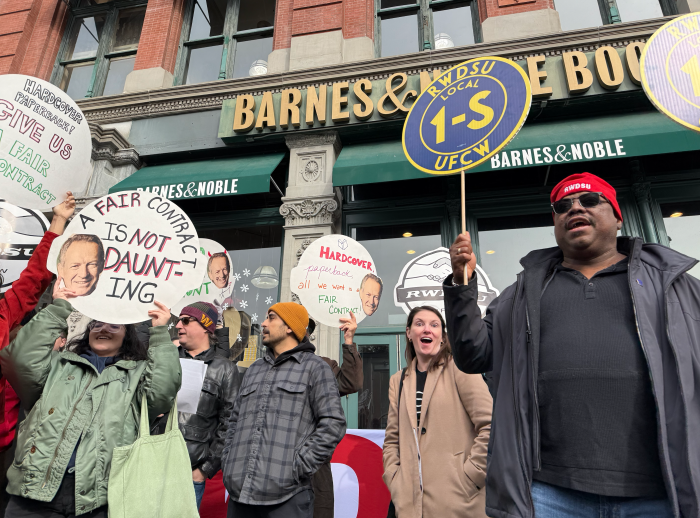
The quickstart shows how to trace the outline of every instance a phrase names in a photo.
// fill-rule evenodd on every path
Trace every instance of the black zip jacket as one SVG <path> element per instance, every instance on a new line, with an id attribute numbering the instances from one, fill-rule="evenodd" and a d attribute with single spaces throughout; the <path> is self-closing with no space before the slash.
<path id="1" fill-rule="evenodd" d="M 536 382 L 538 378 L 540 303 L 542 291 L 554 268 L 563 258 L 561 250 L 556 248 L 533 251 L 521 260 L 524 271 L 519 274 L 517 281 L 491 303 L 483 320 L 477 304 L 477 283 L 474 277 L 467 286 L 452 286 L 451 276 L 445 280 L 444 290 L 448 333 L 451 340 L 455 362 L 459 369 L 468 373 L 491 372 L 494 402 L 492 428 L 488 452 L 486 511 L 491 517 L 534 517 L 531 489 L 532 471 L 540 469 L 539 411 Z M 700 516 L 700 372 L 700 281 L 686 273 L 698 261 L 661 245 L 643 244 L 641 238 L 618 238 L 618 250 L 629 256 L 628 279 L 640 341 L 648 366 L 656 407 L 661 468 L 667 493 L 676 517 L 695 518 Z"/>

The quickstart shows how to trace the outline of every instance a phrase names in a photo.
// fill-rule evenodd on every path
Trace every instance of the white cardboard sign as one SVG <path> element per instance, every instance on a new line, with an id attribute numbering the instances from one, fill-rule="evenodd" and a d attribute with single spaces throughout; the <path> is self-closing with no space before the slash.
<path id="1" fill-rule="evenodd" d="M 18 278 L 26 266 L 30 258 L 49 226 L 49 222 L 40 211 L 21 208 L 6 202 L 0 201 L 0 293 L 7 291 Z"/>
<path id="2" fill-rule="evenodd" d="M 353 312 L 358 323 L 375 312 L 379 304 L 383 288 L 383 283 L 377 274 L 376 267 L 368 251 L 356 241 L 343 235 L 328 235 L 320 238 L 310 244 L 301 257 L 298 264 L 291 272 L 291 291 L 295 293 L 309 313 L 314 319 L 328 326 L 340 327 L 339 317 L 349 317 L 349 311 Z"/>
<path id="3" fill-rule="evenodd" d="M 84 190 L 92 171 L 90 160 L 92 151 L 91 134 L 83 113 L 74 101 L 64 92 L 52 84 L 34 77 L 11 74 L 0 76 L 0 190 L 3 198 L 14 204 L 24 207 L 46 210 L 64 201 L 66 191 L 80 192 Z"/>
<path id="4" fill-rule="evenodd" d="M 199 242 L 200 261 L 202 265 L 203 276 L 193 289 L 188 290 L 183 298 L 171 308 L 172 314 L 179 316 L 181 310 L 186 306 L 195 302 L 210 302 L 218 309 L 220 320 L 223 311 L 232 305 L 233 301 L 232 297 L 235 279 L 231 274 L 231 259 L 225 247 L 213 240 L 202 238 Z"/>
<path id="5" fill-rule="evenodd" d="M 54 241 L 48 257 L 48 269 L 61 277 L 63 286 L 78 293 L 70 301 L 75 309 L 94 319 L 117 324 L 137 323 L 148 319 L 147 311 L 156 308 L 154 301 L 158 301 L 170 307 L 182 298 L 182 294 L 201 280 L 201 260 L 197 233 L 187 214 L 171 201 L 147 192 L 126 191 L 104 196 L 83 209 L 69 224 L 64 234 Z"/>

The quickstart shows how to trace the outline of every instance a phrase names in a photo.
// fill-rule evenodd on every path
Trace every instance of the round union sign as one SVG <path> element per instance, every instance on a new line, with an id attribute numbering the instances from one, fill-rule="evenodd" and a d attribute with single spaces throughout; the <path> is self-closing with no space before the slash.
<path id="1" fill-rule="evenodd" d="M 497 57 L 487 57 L 466 61 L 450 69 L 434 80 L 421 94 L 413 105 L 404 125 L 403 136 L 403 148 L 408 159 L 417 168 L 430 174 L 452 174 L 478 166 L 500 150 L 518 133 L 528 115 L 531 103 L 531 89 L 529 80 L 523 69 L 508 59 Z"/>
<path id="2" fill-rule="evenodd" d="M 692 13 L 674 19 L 664 25 L 653 34 L 644 48 L 640 62 L 643 88 L 648 97 L 658 110 L 680 124 L 696 131 L 700 131 L 700 13 Z"/>

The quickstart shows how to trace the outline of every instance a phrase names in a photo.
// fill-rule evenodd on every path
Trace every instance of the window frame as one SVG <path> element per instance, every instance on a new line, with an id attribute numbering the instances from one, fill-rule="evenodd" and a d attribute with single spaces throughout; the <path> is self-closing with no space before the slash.
<path id="1" fill-rule="evenodd" d="M 625 22 L 620 16 L 616 0 L 598 0 L 598 4 L 600 11 L 602 23 L 604 25 L 616 24 Z M 679 15 L 676 3 L 672 0 L 656 0 L 659 4 L 662 10 L 663 16 Z M 554 0 L 554 6 L 556 10 L 556 0 Z"/>
<path id="2" fill-rule="evenodd" d="M 375 57 L 388 57 L 381 54 L 381 25 L 382 19 L 396 18 L 406 14 L 417 13 L 416 22 L 418 26 L 418 49 L 413 52 L 419 52 L 427 50 L 435 50 L 435 34 L 433 16 L 434 10 L 449 9 L 450 6 L 469 6 L 471 10 L 473 32 L 475 45 L 482 42 L 482 35 L 478 4 L 478 0 L 418 0 L 415 4 L 411 4 L 381 9 L 381 0 L 375 0 Z"/>
<path id="3" fill-rule="evenodd" d="M 117 0 L 106 4 L 82 7 L 71 7 L 69 16 L 51 76 L 50 82 L 59 87 L 65 72 L 66 67 L 83 63 L 94 62 L 94 67 L 88 89 L 84 98 L 98 97 L 102 95 L 105 87 L 110 63 L 113 58 L 120 58 L 137 55 L 138 48 L 120 51 L 111 51 L 114 45 L 119 14 L 122 11 L 142 7 L 147 7 L 147 0 Z M 79 30 L 82 19 L 104 14 L 105 18 L 103 34 L 99 39 L 97 50 L 94 57 L 74 59 L 63 59 L 66 53 L 74 33 Z"/>
<path id="4" fill-rule="evenodd" d="M 237 28 L 240 9 L 240 0 L 227 0 L 226 9 L 222 34 L 194 40 L 188 40 L 190 31 L 191 31 L 196 0 L 188 0 L 185 10 L 180 38 L 179 50 L 174 73 L 174 85 L 184 85 L 186 79 L 185 74 L 190 53 L 192 48 L 207 46 L 213 43 L 219 43 L 223 45 L 222 56 L 219 72 L 218 80 L 233 78 L 234 63 L 237 40 L 252 39 L 274 36 L 274 26 L 238 31 Z"/>

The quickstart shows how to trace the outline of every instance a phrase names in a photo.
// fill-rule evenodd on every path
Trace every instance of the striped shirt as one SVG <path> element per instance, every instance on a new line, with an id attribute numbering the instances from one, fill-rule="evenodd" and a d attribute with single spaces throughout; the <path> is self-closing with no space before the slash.
<path id="1" fill-rule="evenodd" d="M 418 426 L 420 426 L 421 411 L 423 395 L 425 385 L 427 377 L 427 372 L 422 372 L 418 370 L 416 365 L 416 372 L 417 376 L 416 385 L 416 400 L 417 422 Z"/>

